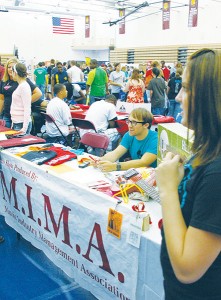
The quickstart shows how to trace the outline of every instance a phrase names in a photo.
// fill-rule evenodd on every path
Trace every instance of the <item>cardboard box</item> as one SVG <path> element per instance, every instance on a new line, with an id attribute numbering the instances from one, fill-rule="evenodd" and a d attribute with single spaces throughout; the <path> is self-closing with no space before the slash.
<path id="1" fill-rule="evenodd" d="M 157 160 L 158 164 L 160 163 L 165 156 L 167 152 L 172 152 L 181 155 L 182 159 L 186 160 L 187 159 L 191 156 L 191 148 L 193 141 L 193 131 L 189 129 L 189 137 L 188 134 L 188 129 L 181 124 L 179 123 L 161 123 L 163 124 L 158 124 L 158 149 Z"/>

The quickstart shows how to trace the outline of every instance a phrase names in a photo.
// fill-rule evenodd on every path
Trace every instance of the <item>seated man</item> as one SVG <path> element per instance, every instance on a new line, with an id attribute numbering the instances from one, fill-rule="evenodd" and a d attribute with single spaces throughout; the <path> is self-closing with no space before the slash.
<path id="1" fill-rule="evenodd" d="M 67 139 L 70 145 L 71 143 L 72 145 L 72 133 L 74 132 L 74 128 L 72 124 L 72 119 L 69 107 L 68 106 L 63 100 L 63 99 L 67 97 L 67 91 L 65 85 L 61 84 L 56 84 L 54 87 L 54 93 L 56 96 L 48 103 L 46 113 L 51 115 L 55 120 L 56 123 L 63 134 Z M 53 123 L 46 122 L 46 133 L 47 133 L 49 137 L 46 142 L 53 142 L 57 140 L 57 137 L 61 137 L 60 142 L 64 141 L 59 131 Z"/>
<path id="2" fill-rule="evenodd" d="M 95 126 L 97 132 L 108 136 L 110 140 L 110 142 L 108 146 L 107 151 L 111 151 L 116 148 L 119 138 L 121 137 L 116 128 L 115 120 L 117 120 L 116 107 L 117 100 L 115 96 L 113 95 L 108 95 L 105 100 L 101 100 L 93 103 L 90 107 L 86 115 L 85 119 L 91 121 Z M 87 131 L 89 130 L 81 130 L 81 136 Z"/>
<path id="3" fill-rule="evenodd" d="M 144 108 L 135 108 L 130 114 L 128 120 L 129 131 L 124 135 L 120 144 L 115 150 L 104 155 L 101 160 L 96 163 L 96 166 L 104 172 L 116 171 L 125 170 L 132 168 L 147 167 L 156 167 L 157 149 L 157 132 L 150 130 L 153 118 L 152 114 Z M 131 160 L 126 161 L 122 162 L 116 162 L 127 153 L 128 150 L 130 154 Z"/>

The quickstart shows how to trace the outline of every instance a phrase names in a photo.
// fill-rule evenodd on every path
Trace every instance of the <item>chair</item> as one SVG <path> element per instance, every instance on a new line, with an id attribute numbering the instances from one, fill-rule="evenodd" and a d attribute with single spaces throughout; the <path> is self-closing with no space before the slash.
<path id="1" fill-rule="evenodd" d="M 91 121 L 83 119 L 76 118 L 72 118 L 72 123 L 76 130 L 76 135 L 77 133 L 78 138 L 80 138 L 80 134 L 78 129 L 81 128 L 79 129 L 94 130 L 96 132 L 97 132 L 95 126 Z"/>
<path id="2" fill-rule="evenodd" d="M 77 118 L 72 118 L 72 123 L 75 128 L 75 148 L 79 148 L 80 144 L 80 140 L 81 138 L 80 134 L 79 129 L 92 130 L 94 130 L 95 134 L 97 132 L 95 126 L 91 121 L 83 119 Z"/>
<path id="3" fill-rule="evenodd" d="M 80 143 L 87 147 L 88 146 L 92 148 L 95 155 L 99 156 L 103 156 L 105 154 L 109 144 L 109 140 L 108 136 L 96 133 L 90 132 L 86 132 L 82 137 L 80 140 Z"/>
<path id="4" fill-rule="evenodd" d="M 64 139 L 65 145 L 71 146 L 69 147 L 73 147 L 72 146 L 67 139 L 67 138 L 62 132 L 59 128 L 55 121 L 55 119 L 49 114 L 42 112 L 40 113 L 45 117 L 45 121 L 49 123 L 53 123 L 55 125 L 59 132 L 61 136 L 56 136 L 58 137 L 55 137 L 55 141 L 53 142 L 57 142 L 59 143 L 61 137 L 62 137 L 63 141 Z"/>

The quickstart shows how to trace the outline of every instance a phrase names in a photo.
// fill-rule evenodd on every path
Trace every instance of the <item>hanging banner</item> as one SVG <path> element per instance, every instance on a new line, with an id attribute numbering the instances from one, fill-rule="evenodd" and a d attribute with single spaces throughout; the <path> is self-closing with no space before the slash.
<path id="1" fill-rule="evenodd" d="M 165 30 L 170 28 L 170 1 L 163 1 L 162 16 L 162 29 Z"/>
<path id="2" fill-rule="evenodd" d="M 188 23 L 188 27 L 197 27 L 198 13 L 198 0 L 190 0 L 189 3 L 189 14 Z"/>
<path id="3" fill-rule="evenodd" d="M 90 36 L 90 16 L 85 16 L 85 38 L 89 38 Z"/>
<path id="4" fill-rule="evenodd" d="M 126 16 L 125 15 L 125 9 L 120 9 L 119 12 L 119 17 L 122 18 L 123 18 L 120 22 L 119 23 L 119 34 L 125 34 L 125 18 L 122 17 Z"/>

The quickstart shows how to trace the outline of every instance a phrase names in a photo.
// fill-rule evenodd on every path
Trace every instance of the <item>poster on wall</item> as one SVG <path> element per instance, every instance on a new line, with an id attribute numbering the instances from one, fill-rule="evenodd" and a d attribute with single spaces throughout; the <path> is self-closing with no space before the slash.
<path id="1" fill-rule="evenodd" d="M 170 1 L 163 1 L 162 17 L 163 30 L 169 29 L 170 27 Z"/>
<path id="2" fill-rule="evenodd" d="M 89 38 L 90 36 L 90 16 L 85 16 L 85 38 Z"/>
<path id="3" fill-rule="evenodd" d="M 119 34 L 125 34 L 125 17 L 124 19 L 125 13 L 125 9 L 120 9 L 119 12 L 119 17 L 123 19 L 119 22 Z"/>
<path id="4" fill-rule="evenodd" d="M 188 27 L 197 27 L 198 15 L 198 0 L 190 0 L 189 5 L 189 14 L 188 23 Z"/>

